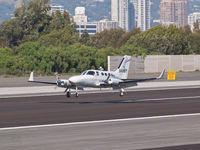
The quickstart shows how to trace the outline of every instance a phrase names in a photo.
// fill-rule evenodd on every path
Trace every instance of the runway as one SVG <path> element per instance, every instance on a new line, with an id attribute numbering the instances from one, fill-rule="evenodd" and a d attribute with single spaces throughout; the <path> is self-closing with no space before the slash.
<path id="1" fill-rule="evenodd" d="M 142 117 L 154 116 L 159 115 L 167 115 L 187 113 L 196 113 L 200 112 L 200 97 L 199 88 L 193 89 L 185 89 L 160 90 L 149 91 L 127 92 L 123 98 L 119 97 L 119 93 L 108 93 L 86 94 L 82 95 L 78 98 L 73 97 L 69 99 L 63 95 L 53 96 L 29 97 L 18 98 L 0 99 L 0 128 L 7 127 L 23 126 L 32 125 L 48 124 L 74 122 L 88 121 L 125 118 Z"/>
<path id="2" fill-rule="evenodd" d="M 157 116 L 192 114 L 200 113 L 200 88 L 195 88 L 161 90 L 133 91 L 127 92 L 124 97 L 119 97 L 117 92 L 103 93 L 83 94 L 78 98 L 73 97 L 69 99 L 63 95 L 31 97 L 3 98 L 0 99 L 0 142 L 0 146 L 4 149 L 46 149 L 73 149 L 120 149 L 147 149 L 158 148 L 162 150 L 174 148 L 186 149 L 190 146 L 199 149 L 200 137 L 200 115 L 194 116 L 175 117 L 152 119 L 137 120 L 117 122 L 108 122 L 93 124 L 84 124 L 65 126 L 52 126 L 40 128 L 39 125 L 46 125 L 79 122 L 85 122 L 122 119 L 131 118 L 143 118 Z M 24 126 L 33 126 L 33 128 L 27 128 L 8 130 L 4 128 L 21 127 Z"/>

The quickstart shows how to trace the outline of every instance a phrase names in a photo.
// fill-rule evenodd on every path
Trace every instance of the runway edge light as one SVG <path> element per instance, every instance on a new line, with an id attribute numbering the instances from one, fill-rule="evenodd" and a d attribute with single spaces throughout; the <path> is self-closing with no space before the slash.
<path id="1" fill-rule="evenodd" d="M 176 71 L 168 71 L 167 81 L 168 80 L 175 80 L 176 78 Z"/>

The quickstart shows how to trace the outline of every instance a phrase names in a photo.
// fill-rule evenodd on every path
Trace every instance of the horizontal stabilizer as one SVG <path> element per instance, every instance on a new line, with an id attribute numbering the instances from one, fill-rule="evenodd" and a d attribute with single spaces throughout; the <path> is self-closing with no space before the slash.
<path id="1" fill-rule="evenodd" d="M 57 83 L 56 82 L 52 82 L 38 81 L 34 81 L 34 74 L 35 73 L 31 72 L 28 82 L 31 82 L 44 84 L 57 85 Z"/>

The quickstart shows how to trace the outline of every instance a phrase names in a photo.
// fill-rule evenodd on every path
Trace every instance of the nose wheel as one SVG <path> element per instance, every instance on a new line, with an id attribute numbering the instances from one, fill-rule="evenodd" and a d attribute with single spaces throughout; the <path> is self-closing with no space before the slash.
<path id="1" fill-rule="evenodd" d="M 65 90 L 66 94 L 66 95 L 68 98 L 71 97 L 71 93 L 69 88 L 68 88 Z"/>
<path id="2" fill-rule="evenodd" d="M 65 91 L 66 93 L 66 97 L 70 98 L 71 96 L 71 92 L 69 88 L 68 87 Z M 79 97 L 78 88 L 76 87 L 75 97 Z"/>

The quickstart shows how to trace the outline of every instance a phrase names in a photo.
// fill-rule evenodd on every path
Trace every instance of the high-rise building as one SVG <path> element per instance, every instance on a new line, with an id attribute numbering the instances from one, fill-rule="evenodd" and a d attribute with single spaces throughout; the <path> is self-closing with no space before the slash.
<path id="1" fill-rule="evenodd" d="M 75 16 L 73 16 L 73 18 L 74 22 L 78 23 L 83 22 L 87 22 L 87 16 L 85 14 L 85 7 L 76 7 L 75 10 Z"/>
<path id="2" fill-rule="evenodd" d="M 178 27 L 182 27 L 186 25 L 188 21 L 188 9 L 187 0 L 162 0 L 160 4 L 160 20 L 161 24 L 165 25 L 174 24 Z"/>
<path id="3" fill-rule="evenodd" d="M 118 22 L 116 21 L 110 21 L 106 19 L 105 20 L 101 20 L 98 22 L 97 23 L 97 32 L 101 32 L 105 30 L 105 29 L 109 29 L 107 30 L 114 28 L 118 28 L 119 26 L 118 27 Z"/>
<path id="4" fill-rule="evenodd" d="M 79 34 L 80 35 L 85 31 L 83 30 L 87 30 L 88 34 L 91 35 L 95 35 L 93 34 L 97 33 L 97 22 L 88 22 L 87 20 L 87 16 L 85 14 L 85 7 L 76 7 L 75 10 L 75 16 L 73 16 L 73 20 L 76 24 L 76 30 Z"/>
<path id="5" fill-rule="evenodd" d="M 134 25 L 135 20 L 134 15 L 135 14 L 134 11 L 134 7 L 132 3 L 130 3 L 130 0 L 112 0 L 111 3 L 111 17 L 112 21 L 117 21 L 119 23 L 119 27 L 127 31 L 129 31 L 133 28 L 135 24 Z"/>
<path id="6" fill-rule="evenodd" d="M 128 14 L 129 16 L 128 8 L 128 6 L 129 8 L 128 3 L 129 5 L 128 0 L 119 0 L 119 26 L 127 31 L 128 31 L 129 27 L 128 25 L 129 25 L 128 21 L 129 23 L 129 18 Z"/>
<path id="7" fill-rule="evenodd" d="M 118 23 L 119 19 L 119 0 L 111 0 L 111 20 L 113 21 L 117 21 Z"/>
<path id="8" fill-rule="evenodd" d="M 138 10 L 138 0 L 130 0 L 130 3 L 132 3 L 134 7 L 134 13 L 135 11 L 134 16 L 135 14 L 134 18 L 135 22 L 135 26 L 137 26 Z"/>
<path id="9" fill-rule="evenodd" d="M 188 24 L 190 25 L 192 30 L 194 29 L 194 24 L 197 20 L 198 21 L 200 25 L 200 12 L 195 12 L 193 13 L 188 16 Z"/>
<path id="10" fill-rule="evenodd" d="M 95 22 L 82 22 L 84 23 L 80 23 L 76 24 L 76 30 L 79 34 L 80 35 L 85 31 L 83 30 L 87 30 L 87 31 L 89 35 L 93 35 L 97 33 L 97 23 Z"/>
<path id="11" fill-rule="evenodd" d="M 141 29 L 143 31 L 144 31 L 150 28 L 151 15 L 150 14 L 150 0 L 138 0 L 137 5 L 137 27 Z"/>

